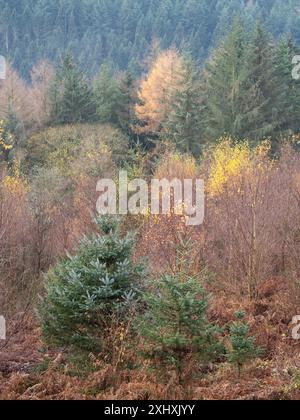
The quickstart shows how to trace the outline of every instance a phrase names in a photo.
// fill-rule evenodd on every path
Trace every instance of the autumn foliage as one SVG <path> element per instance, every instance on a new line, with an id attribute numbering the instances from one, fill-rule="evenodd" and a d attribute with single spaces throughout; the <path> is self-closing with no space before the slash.
<path id="1" fill-rule="evenodd" d="M 171 108 L 172 100 L 172 96 L 176 91 L 180 89 L 180 77 L 183 66 L 183 61 L 178 52 L 174 49 L 161 53 L 153 63 L 148 75 L 141 83 L 139 94 L 139 99 L 140 103 L 136 106 L 136 113 L 139 119 L 143 122 L 143 126 L 136 129 L 140 132 L 157 133 L 161 131 L 161 126 Z"/>

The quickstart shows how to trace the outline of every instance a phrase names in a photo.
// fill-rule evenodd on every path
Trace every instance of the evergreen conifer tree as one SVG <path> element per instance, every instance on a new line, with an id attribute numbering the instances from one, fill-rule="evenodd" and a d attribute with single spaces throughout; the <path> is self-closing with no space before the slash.
<path id="1" fill-rule="evenodd" d="M 210 142 L 218 139 L 225 134 L 231 135 L 233 137 L 239 137 L 242 135 L 241 128 L 241 105 L 245 92 L 242 92 L 240 86 L 240 76 L 244 61 L 245 43 L 245 35 L 242 23 L 239 19 L 236 19 L 232 29 L 219 48 L 215 51 L 204 72 L 204 78 L 203 82 L 205 94 L 205 118 L 204 118 L 206 137 Z"/>
<path id="2" fill-rule="evenodd" d="M 131 127 L 135 122 L 135 113 L 134 109 L 137 101 L 137 95 L 134 88 L 134 78 L 130 72 L 126 72 L 123 78 L 121 79 L 119 88 L 120 90 L 120 99 L 118 115 L 118 124 L 123 131 L 129 135 L 133 134 L 132 133 Z"/>
<path id="3" fill-rule="evenodd" d="M 285 136 L 300 132 L 300 81 L 294 80 L 292 76 L 293 66 L 293 56 L 300 55 L 300 51 L 291 36 L 281 38 L 276 50 L 276 60 L 275 75 L 278 86 L 279 93 L 278 100 L 279 103 L 278 122 L 279 120 L 277 138 L 281 138 Z"/>
<path id="4" fill-rule="evenodd" d="M 144 356 L 155 363 L 159 363 L 161 367 L 173 367 L 177 372 L 179 382 L 181 382 L 185 363 L 192 357 L 196 357 L 200 363 L 206 363 L 214 360 L 220 356 L 224 350 L 217 337 L 221 330 L 207 319 L 207 313 L 209 305 L 208 296 L 202 284 L 206 274 L 202 272 L 193 275 L 189 263 L 188 255 L 191 251 L 192 241 L 182 239 L 177 252 L 176 266 L 173 274 L 165 274 L 158 280 L 154 282 L 151 292 L 144 295 L 143 299 L 147 308 L 146 313 L 137 320 L 136 327 L 144 342 Z"/>
<path id="5" fill-rule="evenodd" d="M 39 306 L 39 316 L 42 323 L 43 335 L 46 342 L 50 344 L 91 351 L 100 351 L 106 334 L 112 324 L 114 318 L 124 321 L 129 314 L 140 292 L 140 280 L 144 273 L 144 266 L 140 263 L 134 263 L 132 259 L 133 248 L 135 243 L 134 234 L 121 235 L 120 228 L 116 220 L 108 216 L 97 219 L 97 225 L 101 232 L 83 237 L 74 256 L 69 255 L 47 274 L 46 296 Z"/>
<path id="6" fill-rule="evenodd" d="M 229 362 L 236 366 L 240 377 L 243 366 L 250 361 L 255 359 L 263 354 L 262 348 L 256 347 L 255 342 L 256 338 L 249 335 L 250 326 L 243 322 L 245 318 L 245 313 L 241 312 L 237 312 L 235 315 L 237 320 L 230 328 L 230 339 L 232 348 L 228 355 Z"/>
<path id="7" fill-rule="evenodd" d="M 198 156 L 201 150 L 202 132 L 202 124 L 201 115 L 202 105 L 201 101 L 200 78 L 192 60 L 191 57 L 185 57 L 181 72 L 178 78 L 180 81 L 180 85 L 176 91 L 172 96 L 171 101 L 171 109 L 167 116 L 164 126 L 165 136 L 172 142 L 182 151 L 187 153 L 191 153 Z"/>
<path id="8" fill-rule="evenodd" d="M 119 115 L 122 99 L 122 94 L 118 82 L 115 78 L 109 65 L 107 64 L 103 64 L 100 69 L 99 73 L 96 78 L 94 84 L 94 92 L 96 104 L 97 118 L 100 122 L 104 123 L 119 124 Z"/>
<path id="9" fill-rule="evenodd" d="M 72 57 L 69 53 L 62 57 L 61 63 L 53 83 L 50 89 L 51 115 L 50 119 L 53 124 L 65 124 L 86 122 L 94 120 L 95 114 L 95 107 L 92 92 L 83 73 L 74 62 Z"/>
<path id="10" fill-rule="evenodd" d="M 267 31 L 258 23 L 248 44 L 245 52 L 239 85 L 242 101 L 238 115 L 239 127 L 239 138 L 246 138 L 256 143 L 261 140 L 267 137 L 273 137 L 278 127 L 278 123 L 280 104 L 280 100 L 278 96 L 278 91 L 279 87 L 275 75 L 275 55 L 274 46 Z"/>

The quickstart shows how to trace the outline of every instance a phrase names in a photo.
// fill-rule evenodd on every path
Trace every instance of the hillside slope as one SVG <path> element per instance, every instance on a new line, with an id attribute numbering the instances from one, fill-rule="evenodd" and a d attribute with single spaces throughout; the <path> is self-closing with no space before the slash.
<path id="1" fill-rule="evenodd" d="M 64 49 L 71 49 L 82 64 L 85 70 L 92 74 L 99 68 L 99 63 L 106 59 L 111 60 L 119 69 L 131 68 L 137 72 L 142 60 L 150 49 L 154 38 L 159 38 L 164 49 L 174 44 L 179 47 L 188 45 L 196 59 L 201 61 L 216 42 L 227 30 L 236 14 L 243 15 L 247 24 L 253 27 L 253 21 L 259 17 L 263 20 L 276 37 L 285 32 L 292 32 L 298 41 L 300 38 L 300 24 L 299 1 L 295 0 L 168 0 L 16 0 L 0 0 L 0 53 L 10 58 L 13 64 L 23 75 L 27 75 L 34 64 L 44 57 L 55 61 Z"/>

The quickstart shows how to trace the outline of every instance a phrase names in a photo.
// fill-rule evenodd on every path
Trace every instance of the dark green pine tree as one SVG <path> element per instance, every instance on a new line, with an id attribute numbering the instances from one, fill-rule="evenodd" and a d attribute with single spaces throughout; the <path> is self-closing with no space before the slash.
<path id="1" fill-rule="evenodd" d="M 215 360 L 222 353 L 222 347 L 216 337 L 220 330 L 207 320 L 208 300 L 206 294 L 198 279 L 187 276 L 183 282 L 180 274 L 173 275 L 164 275 L 159 281 L 154 283 L 156 290 L 143 297 L 148 308 L 144 316 L 137 324 L 137 330 L 144 340 L 144 354 L 146 358 L 150 359 L 161 368 L 172 367 L 177 371 L 179 381 L 181 381 L 185 363 L 192 357 L 196 357 L 200 363 L 204 364 Z"/>
<path id="2" fill-rule="evenodd" d="M 278 129 L 280 106 L 279 89 L 278 82 L 275 76 L 275 49 L 272 41 L 269 35 L 260 23 L 258 23 L 247 46 L 244 56 L 243 64 L 240 77 L 240 92 L 243 100 L 240 106 L 238 121 L 239 121 L 239 137 L 248 139 L 256 143 L 261 140 L 268 137 L 273 137 Z"/>
<path id="3" fill-rule="evenodd" d="M 242 92 L 240 84 L 241 70 L 243 65 L 245 49 L 245 35 L 242 22 L 237 18 L 230 33 L 213 54 L 207 65 L 203 75 L 203 85 L 205 96 L 205 111 L 204 116 L 205 134 L 207 141 L 213 141 L 218 139 L 225 134 L 235 137 L 239 137 L 242 135 L 241 126 L 241 105 L 245 92 Z"/>
<path id="4" fill-rule="evenodd" d="M 193 239 L 185 238 L 180 238 L 180 245 L 177 250 L 176 264 L 171 275 L 164 275 L 151 286 L 151 292 L 144 295 L 143 299 L 147 308 L 145 314 L 136 320 L 136 328 L 144 341 L 144 356 L 152 361 L 156 367 L 176 370 L 179 382 L 182 382 L 185 363 L 193 358 L 197 359 L 199 363 L 204 364 L 214 361 L 225 351 L 218 338 L 218 334 L 222 331 L 216 325 L 209 321 L 207 314 L 209 306 L 209 298 L 202 284 L 207 278 L 206 272 L 195 273 L 191 264 L 191 255 L 194 245 Z"/>
<path id="5" fill-rule="evenodd" d="M 135 105 L 138 99 L 137 96 L 134 79 L 131 73 L 128 71 L 121 80 L 119 85 L 120 93 L 120 100 L 118 114 L 118 124 L 123 131 L 129 135 L 133 135 L 132 134 L 131 126 L 135 123 Z"/>
<path id="6" fill-rule="evenodd" d="M 84 74 L 75 63 L 71 55 L 68 53 L 62 57 L 62 60 L 53 83 L 50 89 L 50 95 L 51 112 L 50 123 L 55 124 L 62 124 L 79 123 L 93 121 L 95 117 L 95 106 L 92 92 L 86 79 Z"/>
<path id="7" fill-rule="evenodd" d="M 203 104 L 202 95 L 200 87 L 200 77 L 198 72 L 195 67 L 191 57 L 185 57 L 182 73 L 178 76 L 182 82 L 173 96 L 171 103 L 172 107 L 164 124 L 164 132 L 167 138 L 177 146 L 182 152 L 191 153 L 195 155 L 199 155 L 203 144 L 202 131 L 202 118 Z"/>
<path id="8" fill-rule="evenodd" d="M 119 122 L 120 108 L 123 97 L 120 89 L 119 84 L 114 75 L 109 64 L 103 64 L 95 80 L 94 85 L 94 93 L 96 104 L 97 119 L 101 122 L 104 123 L 118 124 Z"/>
<path id="9" fill-rule="evenodd" d="M 70 255 L 59 263 L 47 276 L 46 294 L 38 309 L 39 316 L 41 320 L 44 340 L 48 344 L 90 351 L 101 351 L 106 336 L 114 322 L 124 322 L 131 313 L 138 296 L 141 285 L 140 281 L 144 274 L 144 265 L 133 261 L 133 251 L 135 244 L 134 234 L 129 233 L 125 236 L 121 234 L 118 222 L 113 217 L 105 216 L 96 220 L 100 232 L 92 235 L 83 237 L 74 256 Z"/>
<path id="10" fill-rule="evenodd" d="M 279 89 L 279 94 L 278 99 L 280 107 L 278 118 L 278 129 L 277 136 L 278 140 L 292 134 L 300 132 L 300 80 L 294 80 L 292 75 L 293 69 L 293 57 L 300 54 L 300 50 L 291 36 L 282 38 L 277 47 L 276 54 L 276 59 L 275 74 Z"/>

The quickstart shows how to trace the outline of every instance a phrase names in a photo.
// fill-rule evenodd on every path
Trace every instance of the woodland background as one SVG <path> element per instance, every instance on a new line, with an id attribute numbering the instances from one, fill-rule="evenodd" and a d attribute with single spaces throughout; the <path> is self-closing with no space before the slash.
<path id="1" fill-rule="evenodd" d="M 187 0 L 140 0 L 57 0 L 44 1 L 24 0 L 14 1 L 0 0 L 0 53 L 8 58 L 23 77 L 27 77 L 33 65 L 46 58 L 56 63 L 64 50 L 70 49 L 87 72 L 92 75 L 97 72 L 99 64 L 105 60 L 111 61 L 117 69 L 139 72 L 143 60 L 150 51 L 153 39 L 157 38 L 161 40 L 162 49 L 166 49 L 174 45 L 180 49 L 188 49 L 192 52 L 194 59 L 202 63 L 212 49 L 228 31 L 235 16 L 240 13 L 247 28 L 252 29 L 257 19 L 262 19 L 266 28 L 276 37 L 291 32 L 296 40 L 300 41 L 299 16 L 299 4 L 297 0 L 227 0 Z"/>

